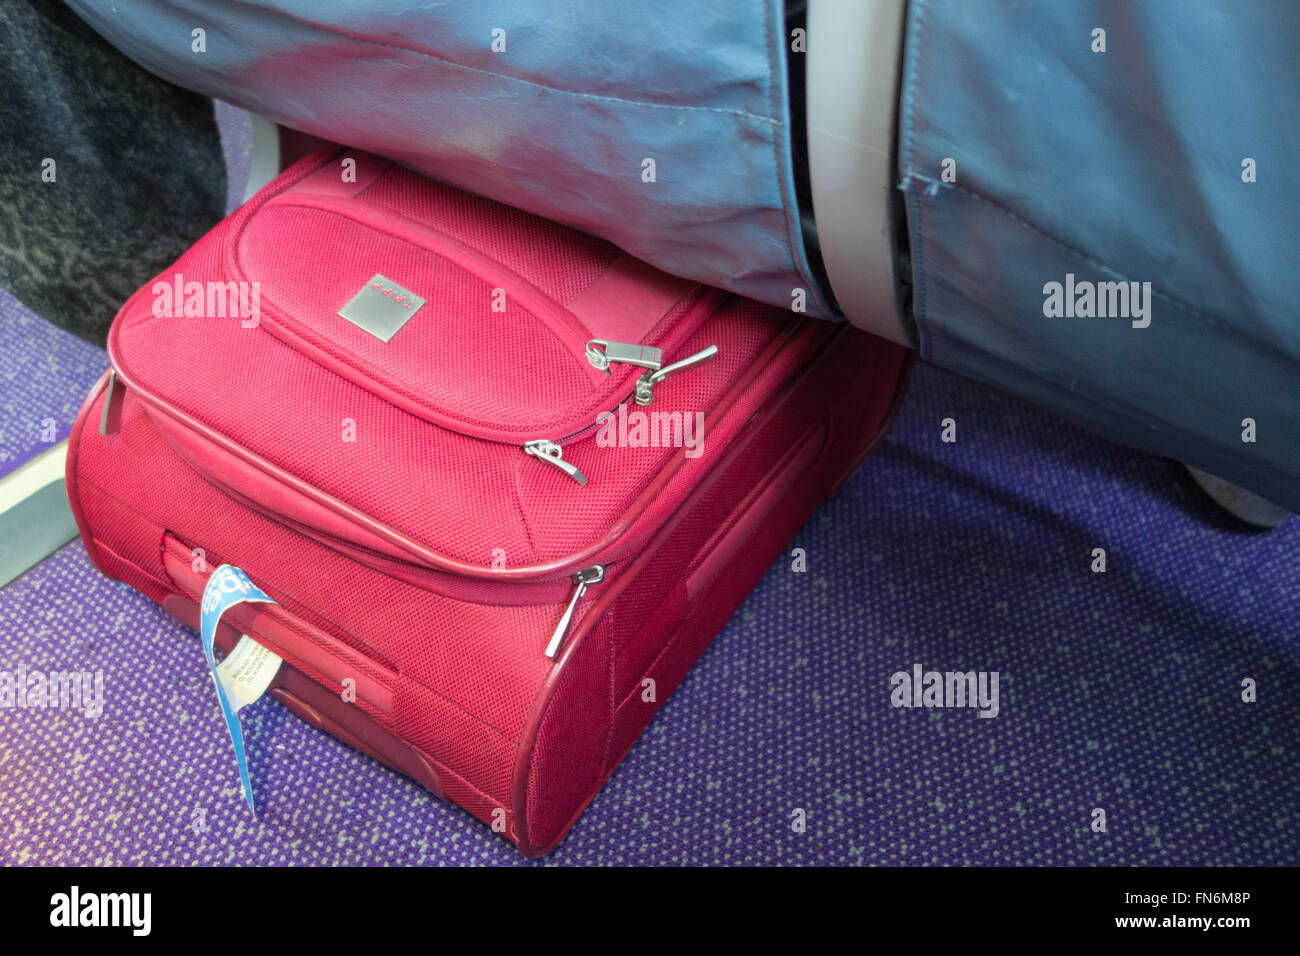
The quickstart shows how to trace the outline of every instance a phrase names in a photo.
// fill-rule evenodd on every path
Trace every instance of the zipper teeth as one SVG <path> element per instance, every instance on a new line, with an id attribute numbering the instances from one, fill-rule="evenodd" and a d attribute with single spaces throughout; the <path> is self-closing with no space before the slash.
<path id="1" fill-rule="evenodd" d="M 562 445 L 599 428 L 602 423 L 599 421 L 595 421 L 572 433 L 561 438 L 553 440 L 555 444 Z M 614 405 L 612 409 L 605 409 L 596 415 L 597 420 L 603 415 L 610 414 L 616 414 L 618 408 L 625 404 L 635 396 L 636 392 L 634 387 L 622 400 Z"/>

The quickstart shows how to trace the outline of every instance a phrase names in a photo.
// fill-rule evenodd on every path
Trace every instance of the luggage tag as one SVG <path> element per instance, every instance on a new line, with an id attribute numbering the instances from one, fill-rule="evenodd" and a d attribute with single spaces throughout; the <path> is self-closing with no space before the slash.
<path id="1" fill-rule="evenodd" d="M 219 666 L 215 661 L 214 642 L 216 627 L 221 617 L 229 608 L 242 603 L 278 603 L 254 585 L 240 568 L 223 564 L 212 573 L 204 590 L 201 603 L 201 637 L 204 652 L 216 690 L 220 708 L 232 741 L 243 791 L 251 810 L 256 814 L 238 711 L 257 700 L 267 689 L 282 663 L 282 659 L 244 634 Z"/>

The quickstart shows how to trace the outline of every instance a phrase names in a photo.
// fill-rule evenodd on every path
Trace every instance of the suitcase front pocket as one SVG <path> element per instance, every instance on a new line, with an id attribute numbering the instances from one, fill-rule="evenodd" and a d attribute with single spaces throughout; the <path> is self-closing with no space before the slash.
<path id="1" fill-rule="evenodd" d="M 593 359 L 593 332 L 569 309 L 482 252 L 388 210 L 356 201 L 292 192 L 267 203 L 232 234 L 226 250 L 226 269 L 238 281 L 259 281 L 261 321 L 268 330 L 310 358 L 420 417 L 468 436 L 520 445 L 529 440 L 567 436 L 631 393 L 643 370 L 617 363 L 600 367 Z M 682 293 L 639 346 L 661 347 L 669 365 L 687 356 L 672 351 L 716 308 L 720 296 L 663 276 L 669 295 Z M 629 284 L 653 285 L 660 274 L 637 264 Z M 664 296 L 647 295 L 647 308 L 664 308 Z"/>

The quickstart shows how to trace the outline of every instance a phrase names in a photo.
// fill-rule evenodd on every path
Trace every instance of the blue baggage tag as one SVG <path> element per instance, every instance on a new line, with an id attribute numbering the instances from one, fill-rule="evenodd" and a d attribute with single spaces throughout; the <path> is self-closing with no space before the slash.
<path id="1" fill-rule="evenodd" d="M 244 636 L 219 667 L 214 657 L 214 641 L 217 624 L 228 609 L 242 603 L 256 602 L 273 604 L 278 603 L 254 585 L 242 570 L 230 565 L 221 565 L 211 575 L 204 590 L 201 603 L 201 636 L 203 648 L 223 716 L 232 741 L 243 791 L 251 810 L 256 814 L 238 712 L 243 706 L 255 700 L 270 682 L 280 664 L 280 658 Z M 227 665 L 238 657 L 244 670 L 242 675 L 234 673 Z M 254 693 L 243 690 L 250 685 L 254 685 Z"/>

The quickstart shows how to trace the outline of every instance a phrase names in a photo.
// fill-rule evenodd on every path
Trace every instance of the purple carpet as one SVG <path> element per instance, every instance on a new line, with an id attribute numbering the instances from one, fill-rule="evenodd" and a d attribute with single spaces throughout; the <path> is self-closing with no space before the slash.
<path id="1" fill-rule="evenodd" d="M 1300 522 L 1290 519 L 1274 533 L 1249 534 L 1210 505 L 1177 466 L 1108 443 L 979 386 L 921 366 L 897 423 L 883 447 L 791 543 L 808 553 L 805 574 L 777 562 L 549 862 L 683 864 L 1295 864 L 1300 856 L 1299 719 Z M 0 854 L 13 863 L 521 864 L 514 850 L 475 820 L 263 699 L 243 714 L 256 787 L 267 809 L 258 823 L 247 812 L 196 637 L 126 587 L 100 578 L 74 543 L 0 593 L 0 669 L 104 671 L 104 714 L 96 719 L 63 710 L 0 711 Z M 1000 714 L 983 720 L 971 710 L 893 708 L 889 677 L 917 663 L 928 669 L 1000 672 Z M 957 420 L 958 442 L 940 442 L 940 420 Z M 1258 702 L 1242 702 L 1242 678 L 1256 681 Z M 1107 550 L 1107 571 L 1090 570 L 1097 547 Z M 1106 812 L 1106 833 L 1090 829 L 1097 808 Z M 805 833 L 792 828 L 796 809 L 805 813 Z"/>

